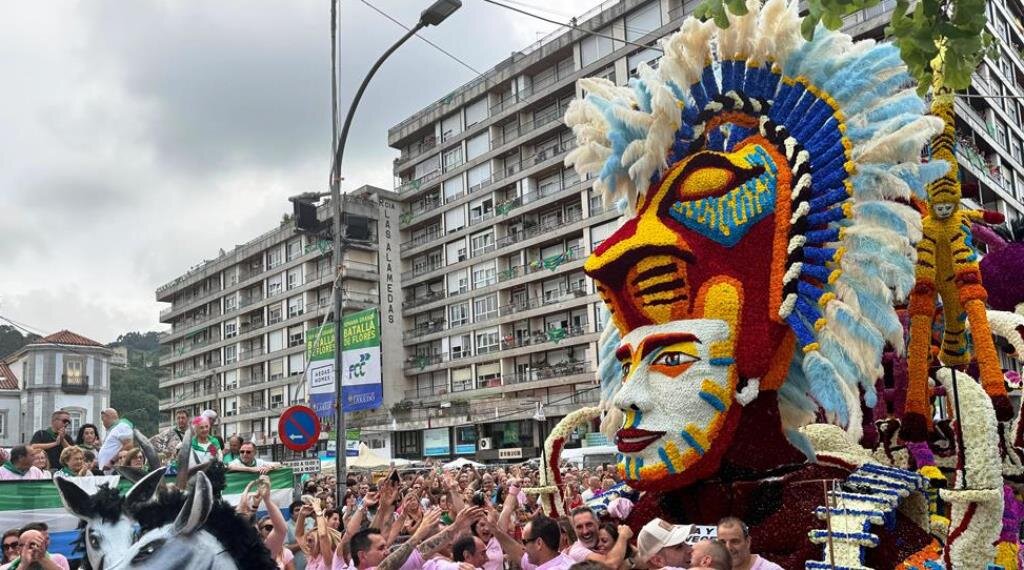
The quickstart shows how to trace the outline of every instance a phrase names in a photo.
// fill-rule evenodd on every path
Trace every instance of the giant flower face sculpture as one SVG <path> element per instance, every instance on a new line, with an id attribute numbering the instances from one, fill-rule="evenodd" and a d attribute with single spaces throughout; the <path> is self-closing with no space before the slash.
<path id="1" fill-rule="evenodd" d="M 639 327 L 630 332 L 621 342 L 616 355 L 621 364 L 623 384 L 611 403 L 622 412 L 625 421 L 617 433 L 616 441 L 623 458 L 620 466 L 629 479 L 655 481 L 690 470 L 711 450 L 711 444 L 722 430 L 733 401 L 736 380 L 730 324 L 721 320 L 696 319 L 676 321 L 660 325 Z"/>
<path id="2" fill-rule="evenodd" d="M 625 212 L 621 226 L 593 252 L 585 265 L 609 311 L 613 328 L 602 337 L 600 374 L 605 433 L 617 432 L 622 471 L 632 487 L 651 490 L 676 488 L 727 470 L 732 474 L 754 474 L 805 459 L 808 448 L 796 428 L 822 417 L 860 439 L 862 402 L 873 407 L 884 343 L 903 345 L 903 329 L 892 308 L 893 298 L 903 298 L 913 286 L 913 243 L 921 234 L 920 214 L 906 204 L 947 169 L 940 161 L 920 165 L 921 147 L 943 127 L 940 119 L 927 116 L 894 46 L 869 42 L 856 44 L 844 34 L 819 29 L 810 43 L 802 40 L 796 2 L 770 0 L 761 8 L 756 1 L 725 30 L 691 18 L 661 45 L 664 54 L 656 71 L 642 65 L 627 87 L 600 79 L 580 80 L 587 99 L 570 104 L 565 121 L 576 133 L 578 146 L 565 161 L 595 179 L 594 189 Z M 726 342 L 730 364 L 714 364 L 713 344 Z M 674 343 L 665 364 L 646 357 L 667 351 L 665 342 Z M 663 340 L 662 334 L 691 334 L 695 341 Z M 716 400 L 701 394 L 705 386 L 720 389 Z"/>

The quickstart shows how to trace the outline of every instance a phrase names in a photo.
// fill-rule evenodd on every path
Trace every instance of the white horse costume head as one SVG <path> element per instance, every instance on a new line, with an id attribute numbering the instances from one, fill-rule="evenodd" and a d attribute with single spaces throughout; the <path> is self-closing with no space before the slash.
<path id="1" fill-rule="evenodd" d="M 64 507 L 83 522 L 82 536 L 89 564 L 94 570 L 101 570 L 119 562 L 119 553 L 126 553 L 134 541 L 134 521 L 126 515 L 126 511 L 150 501 L 156 495 L 166 469 L 160 468 L 150 473 L 137 482 L 124 497 L 120 496 L 117 489 L 110 489 L 108 485 L 101 486 L 97 493 L 90 495 L 75 483 L 73 478 L 58 478 L 54 480 Z"/>
<path id="2" fill-rule="evenodd" d="M 173 522 L 143 533 L 108 570 L 137 569 L 187 569 L 198 568 L 214 570 L 236 570 L 238 567 L 227 547 L 212 534 L 203 528 L 214 506 L 213 487 L 205 473 L 199 472 L 195 478 L 193 487 Z"/>

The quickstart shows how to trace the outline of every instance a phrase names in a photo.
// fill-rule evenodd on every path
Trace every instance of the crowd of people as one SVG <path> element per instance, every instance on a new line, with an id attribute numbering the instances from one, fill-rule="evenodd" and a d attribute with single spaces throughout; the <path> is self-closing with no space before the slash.
<path id="1" fill-rule="evenodd" d="M 608 570 L 680 568 L 727 570 L 774 570 L 780 567 L 751 552 L 752 546 L 747 525 L 736 517 L 719 520 L 714 539 L 693 525 L 678 525 L 657 518 L 642 527 L 636 537 L 624 520 L 631 506 L 602 509 L 600 514 L 586 504 L 620 485 L 614 469 L 602 465 L 591 469 L 567 466 L 564 470 L 567 517 L 548 517 L 537 495 L 524 491 L 539 485 L 539 472 L 526 464 L 501 467 L 467 467 L 454 472 L 435 467 L 390 473 L 379 479 L 365 473 L 348 477 L 342 504 L 334 504 L 336 479 L 330 474 L 306 482 L 302 499 L 291 504 L 289 521 L 268 505 L 268 514 L 256 523 L 281 569 L 412 570 L 501 570 L 505 568 L 527 570 Z M 239 508 L 252 510 L 248 500 Z"/>
<path id="2" fill-rule="evenodd" d="M 258 474 L 237 505 L 238 514 L 249 519 L 280 569 L 295 570 L 399 570 L 501 570 L 505 568 L 525 570 L 612 570 L 678 568 L 729 570 L 774 570 L 780 567 L 753 553 L 747 525 L 737 518 L 721 519 L 711 539 L 707 529 L 655 519 L 636 532 L 624 522 L 633 506 L 613 466 L 588 467 L 565 465 L 562 472 L 561 498 L 567 517 L 551 518 L 532 489 L 541 486 L 539 470 L 528 463 L 508 466 L 468 466 L 456 471 L 433 465 L 385 474 L 351 473 L 346 479 L 346 491 L 339 505 L 335 503 L 336 479 L 332 473 L 314 476 L 303 484 L 302 497 L 284 510 L 272 500 L 267 472 L 281 466 L 256 457 L 256 445 L 234 434 L 223 441 L 215 432 L 216 413 L 208 411 L 194 418 L 179 410 L 172 426 L 148 439 L 161 463 L 172 466 L 185 450 L 192 465 L 221 460 L 229 470 Z M 117 467 L 144 468 L 135 427 L 111 408 L 100 413 L 104 431 L 89 423 L 70 434 L 70 416 L 64 411 L 53 412 L 49 427 L 36 432 L 29 443 L 1 451 L 0 480 L 76 477 L 110 473 Z M 35 523 L 4 533 L 1 570 L 32 567 L 68 569 L 70 564 L 62 555 L 50 553 L 46 525 Z"/>
<path id="3" fill-rule="evenodd" d="M 110 474 L 118 467 L 147 468 L 142 448 L 138 444 L 134 426 L 129 420 L 121 418 L 116 409 L 108 408 L 101 411 L 102 431 L 94 424 L 82 424 L 74 435 L 69 429 L 71 417 L 66 411 L 58 410 L 51 415 L 49 427 L 36 431 L 28 443 L 0 450 L 0 480 L 28 480 Z M 236 435 L 227 438 L 227 448 L 220 438 L 212 433 L 217 414 L 209 410 L 191 420 L 186 412 L 179 410 L 175 415 L 175 424 L 149 439 L 161 463 L 173 467 L 191 424 L 192 434 L 189 443 L 190 463 L 197 465 L 215 459 L 224 462 L 231 471 L 255 472 L 262 474 L 281 465 L 256 458 L 256 445 Z"/>

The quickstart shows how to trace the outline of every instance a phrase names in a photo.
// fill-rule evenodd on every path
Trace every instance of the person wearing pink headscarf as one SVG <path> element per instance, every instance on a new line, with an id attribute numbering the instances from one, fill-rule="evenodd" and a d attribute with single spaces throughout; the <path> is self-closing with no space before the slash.
<path id="1" fill-rule="evenodd" d="M 201 414 L 192 420 L 192 428 L 194 435 L 191 441 L 191 456 L 190 461 L 191 465 L 199 465 L 214 460 L 221 460 L 223 445 L 219 438 L 211 434 L 211 424 L 209 418 Z"/>

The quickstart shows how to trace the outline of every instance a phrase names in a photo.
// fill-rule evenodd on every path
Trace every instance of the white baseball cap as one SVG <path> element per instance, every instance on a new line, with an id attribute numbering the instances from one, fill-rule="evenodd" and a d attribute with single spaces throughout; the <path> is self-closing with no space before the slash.
<path id="1" fill-rule="evenodd" d="M 655 518 L 646 524 L 640 531 L 637 542 L 639 559 L 644 563 L 664 548 L 674 546 L 687 541 L 688 537 L 694 533 L 694 525 L 673 525 L 659 518 Z"/>

